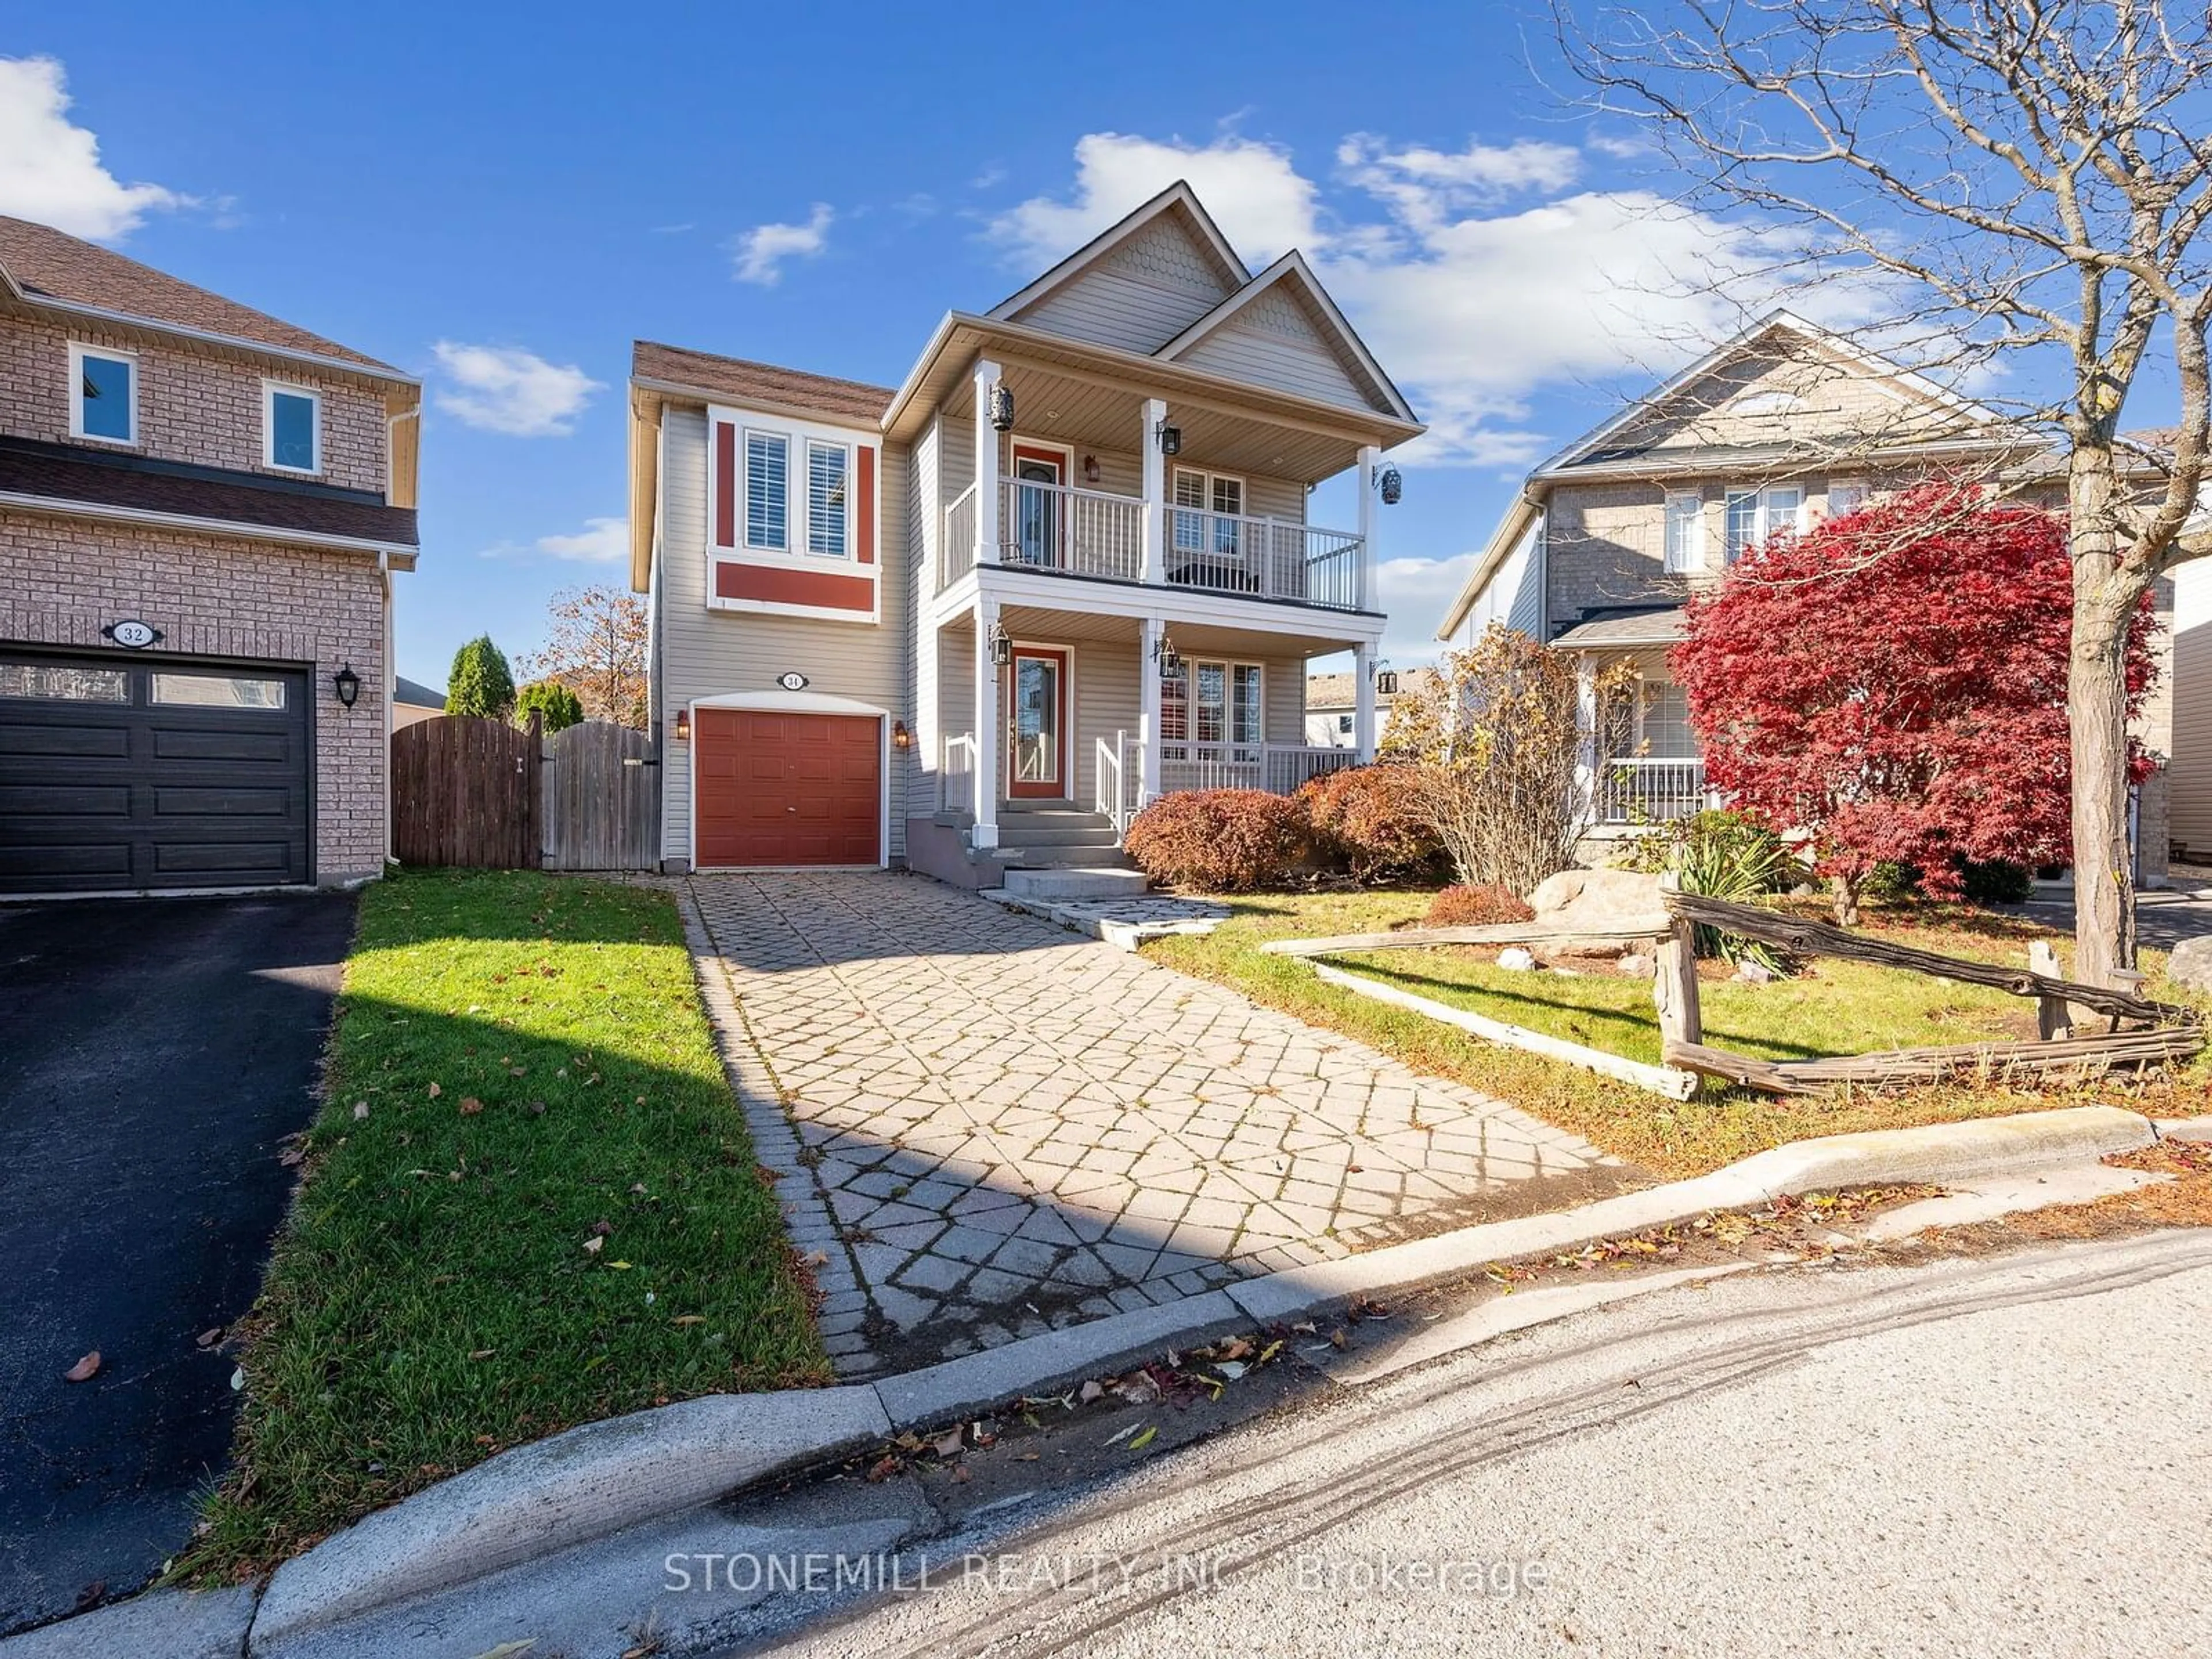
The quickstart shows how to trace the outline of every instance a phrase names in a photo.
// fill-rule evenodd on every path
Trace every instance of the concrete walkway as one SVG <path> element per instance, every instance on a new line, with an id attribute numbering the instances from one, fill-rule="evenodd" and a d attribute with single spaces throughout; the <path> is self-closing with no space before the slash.
<path id="1" fill-rule="evenodd" d="M 1559 1207 L 1641 1182 L 1641 1173 L 1492 1097 L 1413 1073 L 1378 1052 L 1106 945 L 920 878 L 890 873 L 696 877 L 687 884 L 701 974 L 765 1165 L 787 1171 L 780 1188 L 799 1250 L 817 1258 L 823 1331 L 842 1374 L 859 1376 L 922 1364 L 1261 1273 L 1473 1223 Z"/>

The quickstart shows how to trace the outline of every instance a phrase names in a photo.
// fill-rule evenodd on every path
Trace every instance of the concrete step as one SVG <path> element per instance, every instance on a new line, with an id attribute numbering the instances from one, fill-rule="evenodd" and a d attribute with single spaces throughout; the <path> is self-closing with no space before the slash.
<path id="1" fill-rule="evenodd" d="M 1019 819 L 1000 823 L 1000 844 L 1041 847 L 1114 847 L 1117 842 L 1112 825 L 1103 819 L 1096 823 L 1051 821 L 1040 823 Z"/>
<path id="2" fill-rule="evenodd" d="M 1112 846 L 1031 846 L 1009 847 L 1002 843 L 996 852 L 1001 859 L 1024 867 L 1133 868 L 1127 854 Z"/>
<path id="3" fill-rule="evenodd" d="M 1150 884 L 1142 872 L 1130 869 L 1091 867 L 1017 868 L 1009 868 L 1005 874 L 1005 890 L 1011 896 L 1037 900 L 1137 896 L 1147 891 Z"/>

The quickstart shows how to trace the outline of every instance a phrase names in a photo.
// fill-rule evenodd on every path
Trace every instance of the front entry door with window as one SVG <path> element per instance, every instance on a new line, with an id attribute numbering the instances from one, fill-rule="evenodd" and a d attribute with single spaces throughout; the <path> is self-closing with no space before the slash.
<path id="1" fill-rule="evenodd" d="M 1008 672 L 1009 746 L 1007 760 L 1008 792 L 1012 798 L 1057 799 L 1068 797 L 1068 653 L 1063 650 L 1016 647 Z"/>

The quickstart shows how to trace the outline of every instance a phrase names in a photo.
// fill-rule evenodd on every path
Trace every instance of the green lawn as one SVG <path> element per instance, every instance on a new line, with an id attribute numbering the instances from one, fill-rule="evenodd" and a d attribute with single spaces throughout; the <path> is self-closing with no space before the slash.
<path id="1" fill-rule="evenodd" d="M 714 1050 L 671 897 L 648 889 L 524 872 L 427 872 L 402 875 L 367 890 L 332 1041 L 327 1103 L 311 1133 L 302 1192 L 278 1241 L 242 1360 L 246 1388 L 233 1472 L 213 1498 L 186 1571 L 230 1576 L 282 1558 L 366 1512 L 511 1446 L 581 1422 L 706 1393 L 823 1382 L 830 1375 L 809 1313 L 809 1291 Z"/>
<path id="2" fill-rule="evenodd" d="M 1389 1051 L 1417 1070 L 1459 1080 L 1507 1100 L 1663 1177 L 1697 1175 L 1777 1145 L 1811 1136 L 1986 1115 L 2097 1100 L 2118 1101 L 2165 1116 L 2212 1111 L 2212 1067 L 2205 1062 L 2143 1082 L 2115 1078 L 2075 1091 L 1959 1084 L 1783 1098 L 1710 1084 L 1696 1100 L 1685 1103 L 1541 1056 L 1486 1042 L 1441 1022 L 1322 983 L 1305 961 L 1261 953 L 1267 939 L 1385 931 L 1418 921 L 1433 895 L 1420 890 L 1234 896 L 1232 919 L 1211 935 L 1164 939 L 1146 945 L 1146 956 Z M 1805 977 L 1759 987 L 1706 981 L 1699 997 L 1707 1041 L 1763 1057 L 1784 1059 L 2033 1036 L 2033 1004 L 1995 991 L 1824 958 Z M 1634 1059 L 1657 1060 L 1658 1036 L 1649 982 L 1596 971 L 1570 977 L 1499 970 L 1492 952 L 1443 949 L 1368 953 L 1337 964 L 1438 1000 Z M 1925 908 L 1869 914 L 1868 927 L 1924 949 L 2023 965 L 2027 943 L 2051 932 L 2021 917 Z M 2163 957 L 2145 951 L 2145 967 L 2156 970 Z"/>

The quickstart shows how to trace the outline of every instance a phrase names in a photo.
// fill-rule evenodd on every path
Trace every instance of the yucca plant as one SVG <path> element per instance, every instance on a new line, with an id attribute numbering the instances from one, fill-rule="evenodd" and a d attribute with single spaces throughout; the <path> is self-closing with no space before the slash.
<path id="1" fill-rule="evenodd" d="M 1641 840 L 1632 859 L 1635 867 L 1674 872 L 1684 890 L 1730 902 L 1746 902 L 1785 890 L 1802 870 L 1778 835 L 1745 814 L 1724 809 L 1710 809 L 1656 826 Z M 1699 957 L 1717 957 L 1736 966 L 1751 960 L 1778 975 L 1789 970 L 1787 959 L 1776 947 L 1700 924 L 1695 930 L 1695 951 Z"/>

